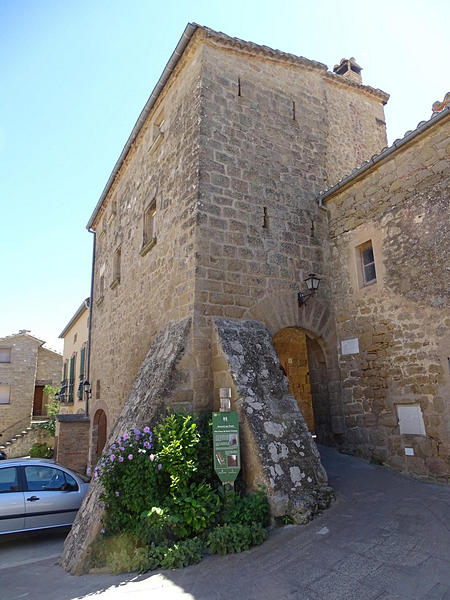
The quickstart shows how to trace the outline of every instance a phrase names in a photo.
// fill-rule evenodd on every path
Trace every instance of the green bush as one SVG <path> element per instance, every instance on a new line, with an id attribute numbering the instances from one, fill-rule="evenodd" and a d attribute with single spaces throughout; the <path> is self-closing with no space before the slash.
<path id="1" fill-rule="evenodd" d="M 267 532 L 260 523 L 252 523 L 248 525 L 236 523 L 216 527 L 208 534 L 206 543 L 209 550 L 215 554 L 224 554 L 241 552 L 247 550 L 252 546 L 261 544 L 267 538 Z"/>
<path id="2" fill-rule="evenodd" d="M 270 525 L 270 508 L 266 494 L 261 486 L 250 496 L 242 496 L 235 494 L 231 496 L 226 496 L 221 515 L 221 521 L 226 524 L 231 523 L 240 523 L 249 525 L 253 523 L 259 523 L 264 526 Z"/>
<path id="3" fill-rule="evenodd" d="M 142 530 L 141 514 L 150 506 L 158 506 L 168 490 L 164 483 L 164 477 L 161 472 L 162 467 L 157 454 L 154 450 L 153 436 L 149 428 L 145 427 L 142 431 L 137 429 L 119 438 L 102 458 L 99 465 L 94 472 L 94 478 L 100 477 L 103 488 L 101 498 L 104 503 L 106 512 L 103 521 L 104 530 L 110 535 L 124 530 L 138 532 Z"/>
<path id="4" fill-rule="evenodd" d="M 127 571 L 144 571 L 161 567 L 167 569 L 185 566 L 201 560 L 205 541 L 213 553 L 239 552 L 263 541 L 267 535 L 263 527 L 269 523 L 269 507 L 266 495 L 261 488 L 249 497 L 239 495 L 225 496 L 213 469 L 212 444 L 212 428 L 209 416 L 194 420 L 191 416 L 171 413 L 155 426 L 153 435 L 149 427 L 134 430 L 122 436 L 105 452 L 94 472 L 94 478 L 100 478 L 103 488 L 101 496 L 104 506 L 102 537 L 93 545 L 90 562 L 94 566 L 105 566 L 117 573 Z"/>
<path id="5" fill-rule="evenodd" d="M 46 443 L 34 443 L 29 452 L 30 458 L 53 458 L 54 454 L 54 448 L 48 447 Z"/>

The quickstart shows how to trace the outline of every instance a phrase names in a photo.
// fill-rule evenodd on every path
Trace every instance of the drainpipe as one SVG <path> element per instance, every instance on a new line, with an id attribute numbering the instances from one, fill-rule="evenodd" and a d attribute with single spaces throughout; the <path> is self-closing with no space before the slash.
<path id="1" fill-rule="evenodd" d="M 95 254 L 96 252 L 96 231 L 90 228 L 89 227 L 88 231 L 93 234 L 93 250 L 92 257 L 91 280 L 90 294 L 89 315 L 88 340 L 87 367 L 86 372 L 86 380 L 90 382 L 90 369 L 91 347 L 92 314 L 93 310 L 94 277 Z M 86 392 L 86 396 L 85 415 L 89 417 L 89 394 L 90 393 Z M 91 391 L 92 389 L 92 382 L 91 384 Z"/>

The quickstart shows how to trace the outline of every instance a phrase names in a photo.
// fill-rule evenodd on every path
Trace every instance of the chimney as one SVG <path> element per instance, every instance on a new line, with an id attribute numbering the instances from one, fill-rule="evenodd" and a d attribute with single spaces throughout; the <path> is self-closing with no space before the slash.
<path id="1" fill-rule="evenodd" d="M 333 72 L 346 78 L 358 84 L 362 84 L 362 80 L 361 73 L 362 68 L 357 64 L 354 57 L 349 58 L 351 59 L 341 59 L 340 63 L 334 66 Z"/>
<path id="2" fill-rule="evenodd" d="M 19 330 L 19 334 L 29 334 L 31 330 L 21 329 L 23 330 Z"/>

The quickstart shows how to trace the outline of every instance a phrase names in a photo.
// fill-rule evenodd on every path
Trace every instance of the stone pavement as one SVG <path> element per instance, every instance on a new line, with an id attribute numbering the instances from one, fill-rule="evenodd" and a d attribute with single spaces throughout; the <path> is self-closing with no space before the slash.
<path id="1" fill-rule="evenodd" d="M 90 575 L 78 577 L 69 576 L 50 558 L 21 566 L 3 568 L 2 556 L 0 551 L 0 598 L 11 600 L 74 600 L 93 596 L 102 600 L 115 600 L 120 598 L 166 600 L 394 600 L 450 600 L 450 488 L 417 481 L 322 447 L 323 461 L 338 498 L 330 509 L 305 526 L 289 526 L 275 530 L 263 545 L 245 553 L 223 557 L 209 556 L 199 564 L 182 570 L 164 571 L 137 576 Z"/>

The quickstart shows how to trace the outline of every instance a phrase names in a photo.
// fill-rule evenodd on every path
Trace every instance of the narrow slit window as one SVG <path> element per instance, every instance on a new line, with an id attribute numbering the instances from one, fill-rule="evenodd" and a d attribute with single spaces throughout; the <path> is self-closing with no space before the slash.
<path id="1" fill-rule="evenodd" d="M 362 285 L 367 285 L 376 282 L 376 272 L 374 255 L 373 250 L 372 243 L 373 242 L 369 241 L 359 246 L 360 263 L 361 265 Z"/>
<path id="2" fill-rule="evenodd" d="M 111 285 L 111 286 L 116 285 L 120 283 L 121 273 L 121 247 L 118 247 L 115 252 L 114 254 L 113 269 L 113 281 Z"/>
<path id="3" fill-rule="evenodd" d="M 144 216 L 143 239 L 143 244 L 144 246 L 153 240 L 156 240 L 156 203 L 154 200 L 146 210 L 145 209 Z"/>

